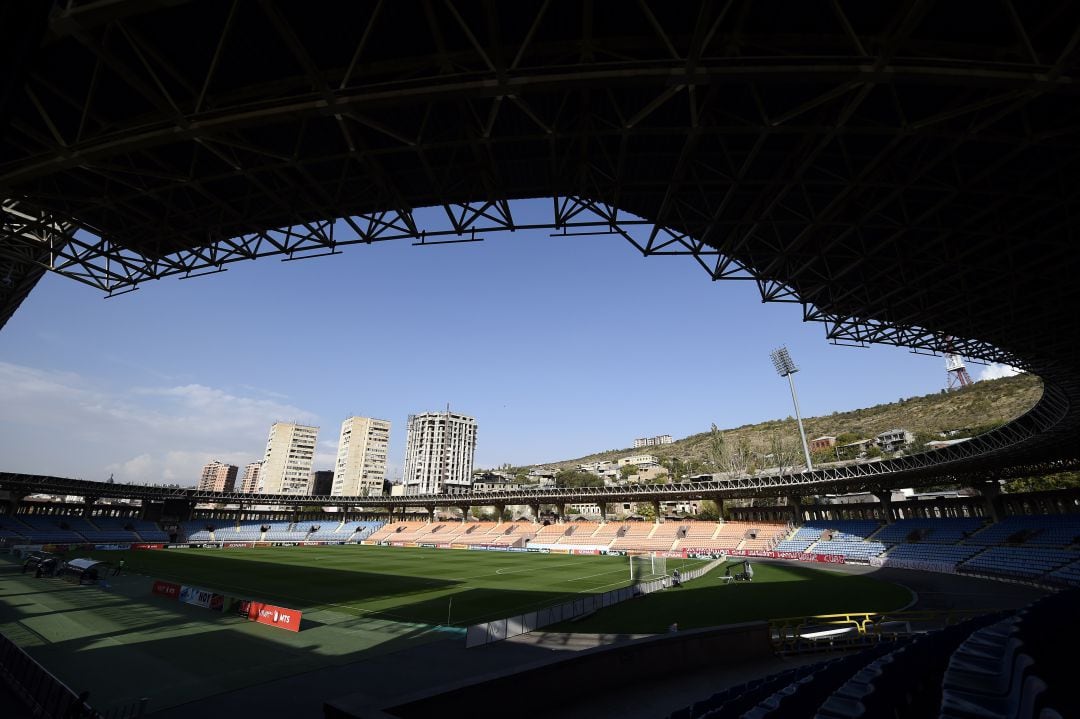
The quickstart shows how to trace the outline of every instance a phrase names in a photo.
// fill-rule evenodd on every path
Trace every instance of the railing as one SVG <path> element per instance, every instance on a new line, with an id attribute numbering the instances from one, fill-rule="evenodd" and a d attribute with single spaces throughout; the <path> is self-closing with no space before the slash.
<path id="1" fill-rule="evenodd" d="M 54 718 L 73 716 L 101 719 L 101 715 L 86 704 L 86 696 L 78 695 L 5 636 L 0 635 L 0 676 L 23 701 L 35 717 Z"/>
<path id="2" fill-rule="evenodd" d="M 897 637 L 944 627 L 972 617 L 987 614 L 993 610 L 971 610 L 870 612 L 859 612 L 782 618 L 770 620 L 770 635 L 775 651 L 786 654 L 830 651 L 871 644 Z"/>
<path id="3" fill-rule="evenodd" d="M 469 626 L 466 632 L 466 648 L 476 647 L 529 633 L 542 627 L 574 619 L 633 598 L 659 591 L 671 585 L 666 577 L 606 592 L 602 594 L 590 594 L 578 599 L 510 617 Z M 726 560 L 716 559 L 701 567 L 680 572 L 680 581 L 685 582 L 699 578 Z"/>

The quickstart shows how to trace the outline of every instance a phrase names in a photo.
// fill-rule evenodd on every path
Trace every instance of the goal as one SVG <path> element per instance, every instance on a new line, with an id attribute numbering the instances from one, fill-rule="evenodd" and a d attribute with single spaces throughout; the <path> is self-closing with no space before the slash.
<path id="1" fill-rule="evenodd" d="M 667 576 L 666 557 L 653 553 L 648 554 L 630 555 L 630 579 L 634 582 L 643 582 L 661 578 Z"/>

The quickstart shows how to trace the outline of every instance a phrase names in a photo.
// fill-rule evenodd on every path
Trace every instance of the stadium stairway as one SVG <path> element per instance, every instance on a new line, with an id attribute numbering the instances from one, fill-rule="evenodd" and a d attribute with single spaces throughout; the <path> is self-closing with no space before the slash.
<path id="1" fill-rule="evenodd" d="M 1080 590 L 1072 589 L 1042 598 L 1024 609 L 981 616 L 940 630 L 878 644 L 854 654 L 815 665 L 801 667 L 733 687 L 670 714 L 668 719 L 780 719 L 786 717 L 815 717 L 819 719 L 936 719 L 1004 719 L 1008 718 L 1057 719 L 1080 716 L 1080 697 L 1071 686 L 1075 675 L 1072 662 L 1063 655 L 1063 648 L 1074 648 L 1080 640 L 1080 620 L 1074 611 L 1080 599 Z"/>

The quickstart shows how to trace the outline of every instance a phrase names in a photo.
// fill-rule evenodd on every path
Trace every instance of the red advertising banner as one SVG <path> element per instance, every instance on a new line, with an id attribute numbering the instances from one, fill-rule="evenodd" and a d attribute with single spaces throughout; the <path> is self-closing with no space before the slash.
<path id="1" fill-rule="evenodd" d="M 251 542 L 224 542 L 223 545 L 224 548 L 253 548 L 255 545 Z"/>
<path id="2" fill-rule="evenodd" d="M 725 552 L 728 556 L 754 557 L 763 558 L 796 560 L 798 561 L 845 564 L 845 555 L 823 554 L 809 554 L 801 552 L 754 550 L 733 550 Z"/>
<path id="3" fill-rule="evenodd" d="M 296 632 L 300 631 L 300 627 L 302 612 L 298 610 L 289 609 L 253 601 L 249 603 L 247 617 L 251 620 L 261 623 Z"/>
<path id="4" fill-rule="evenodd" d="M 152 593 L 156 595 L 163 596 L 173 599 L 177 599 L 180 593 L 181 585 L 160 580 L 155 580 L 152 589 Z"/>
<path id="5" fill-rule="evenodd" d="M 137 550 L 149 550 L 164 549 L 166 544 L 161 543 L 133 543 L 130 548 Z"/>

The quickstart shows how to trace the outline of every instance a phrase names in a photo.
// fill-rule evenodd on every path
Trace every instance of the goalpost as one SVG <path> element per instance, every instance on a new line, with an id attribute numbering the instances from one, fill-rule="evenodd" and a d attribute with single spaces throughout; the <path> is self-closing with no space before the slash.
<path id="1" fill-rule="evenodd" d="M 660 556 L 655 553 L 629 555 L 630 580 L 640 582 L 667 577 L 666 556 Z"/>

